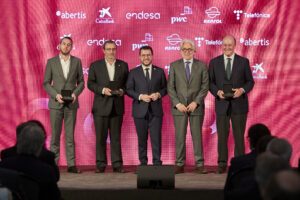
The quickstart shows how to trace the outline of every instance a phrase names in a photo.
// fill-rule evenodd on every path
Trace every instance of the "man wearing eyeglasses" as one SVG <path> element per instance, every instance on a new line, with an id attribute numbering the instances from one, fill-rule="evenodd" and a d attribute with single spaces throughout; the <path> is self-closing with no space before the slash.
<path id="1" fill-rule="evenodd" d="M 171 99 L 172 111 L 175 126 L 176 144 L 176 158 L 174 171 L 176 174 L 184 172 L 184 168 L 186 156 L 186 148 L 185 144 L 188 122 L 190 123 L 190 127 L 193 143 L 195 163 L 195 172 L 200 174 L 207 173 L 204 167 L 204 163 L 202 141 L 202 128 L 204 116 L 204 99 L 208 92 L 209 84 L 208 73 L 204 63 L 194 58 L 194 55 L 196 51 L 194 43 L 192 40 L 183 39 L 180 46 L 180 52 L 182 57 L 183 58 L 171 63 L 168 81 L 168 93 Z"/>
<path id="2" fill-rule="evenodd" d="M 110 136 L 111 162 L 112 162 L 113 172 L 120 173 L 124 173 L 121 149 L 121 129 L 123 120 L 124 108 L 124 99 L 125 85 L 128 74 L 128 64 L 122 60 L 116 59 L 116 55 L 117 47 L 114 41 L 108 40 L 103 45 L 104 59 L 99 60 L 92 63 L 89 69 L 88 83 L 88 87 L 94 94 L 94 101 L 92 110 L 96 134 L 96 173 L 104 173 L 107 165 L 106 143 L 109 132 Z"/>

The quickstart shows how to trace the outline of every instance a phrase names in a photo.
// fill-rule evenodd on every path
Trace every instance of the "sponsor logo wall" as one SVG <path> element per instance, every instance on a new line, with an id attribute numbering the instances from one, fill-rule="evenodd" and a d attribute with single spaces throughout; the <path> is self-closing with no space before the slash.
<path id="1" fill-rule="evenodd" d="M 16 125 L 29 119 L 39 119 L 47 127 L 47 147 L 50 142 L 51 131 L 48 106 L 48 97 L 42 86 L 44 70 L 47 59 L 58 54 L 57 47 L 60 37 L 67 35 L 73 37 L 74 43 L 72 54 L 82 59 L 84 76 L 87 82 L 89 64 L 96 60 L 103 58 L 102 46 L 106 40 L 111 39 L 115 41 L 118 47 L 117 54 L 119 58 L 128 62 L 131 69 L 139 65 L 138 52 L 139 48 L 146 45 L 152 46 L 154 51 L 153 63 L 163 68 L 167 76 L 170 63 L 180 58 L 180 42 L 186 38 L 192 39 L 197 47 L 196 58 L 208 63 L 210 59 L 221 54 L 222 37 L 226 34 L 233 34 L 237 39 L 236 53 L 249 58 L 253 76 L 256 82 L 254 89 L 249 95 L 250 110 L 248 115 L 247 130 L 251 124 L 261 122 L 269 126 L 274 135 L 287 138 L 294 146 L 292 165 L 296 166 L 300 153 L 300 134 L 296 132 L 300 122 L 300 99 L 299 92 L 300 67 L 298 43 L 300 39 L 297 15 L 300 8 L 298 1 L 286 0 L 237 1 L 233 0 L 193 1 L 182 0 L 166 1 L 144 0 L 127 1 L 107 0 L 99 1 L 93 0 L 88 3 L 78 0 L 69 1 L 60 0 L 49 3 L 29 1 L 26 5 L 21 3 L 6 3 L 2 9 L 4 13 L 0 32 L 5 34 L 0 39 L 3 48 L 0 57 L 2 81 L 1 94 L 0 107 L 1 111 L 0 136 L 1 134 L 0 150 L 15 143 L 15 129 Z M 75 136 L 77 161 L 78 165 L 95 165 L 95 137 L 93 119 L 91 111 L 93 99 L 93 95 L 86 87 L 79 99 L 80 103 Z M 214 97 L 209 93 L 205 100 L 205 119 L 203 127 L 204 157 L 206 165 L 217 165 L 217 134 L 215 122 Z M 138 165 L 137 139 L 135 127 L 131 115 L 131 100 L 126 96 L 126 107 L 122 131 L 123 160 L 125 165 Z M 175 157 L 175 140 L 173 120 L 170 110 L 170 101 L 168 95 L 163 99 L 164 111 L 162 146 L 162 159 L 165 164 L 173 164 Z M 187 165 L 193 165 L 193 147 L 189 131 L 187 137 Z M 234 147 L 232 133 L 229 138 L 230 156 L 233 156 Z M 60 165 L 66 165 L 65 153 L 61 153 Z M 62 136 L 62 151 L 64 148 L 64 136 Z M 245 135 L 245 140 L 248 152 L 249 145 Z"/>

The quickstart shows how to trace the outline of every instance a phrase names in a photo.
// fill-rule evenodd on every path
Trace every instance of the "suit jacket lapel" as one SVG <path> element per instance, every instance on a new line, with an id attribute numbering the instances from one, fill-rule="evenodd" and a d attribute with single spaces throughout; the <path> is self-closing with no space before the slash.
<path id="1" fill-rule="evenodd" d="M 198 75 L 200 73 L 197 73 L 199 69 L 199 68 L 196 63 L 197 61 L 194 59 L 193 63 L 191 67 L 191 74 L 190 78 L 189 83 L 190 84 L 194 76 Z"/>
<path id="2" fill-rule="evenodd" d="M 104 80 L 107 80 L 108 83 L 110 80 L 108 72 L 106 62 L 104 58 L 100 63 L 101 70 L 99 71 L 102 71 Z"/>
<path id="3" fill-rule="evenodd" d="M 183 80 L 184 79 L 186 84 L 188 84 L 187 77 L 186 79 L 185 66 L 182 58 L 179 63 L 178 69 L 179 73 L 179 75 L 183 76 Z"/>
<path id="4" fill-rule="evenodd" d="M 114 81 L 118 80 L 119 76 L 120 78 L 121 72 L 121 68 L 120 63 L 116 60 L 115 64 L 115 68 L 114 79 L 113 78 Z"/>
<path id="5" fill-rule="evenodd" d="M 70 76 L 71 78 L 71 72 L 72 74 L 75 70 L 74 69 L 75 65 L 74 60 L 72 55 L 70 58 L 70 64 L 69 71 L 66 81 L 69 80 Z"/>
<path id="6" fill-rule="evenodd" d="M 66 81 L 66 80 L 63 73 L 62 66 L 61 64 L 59 54 L 56 58 L 55 63 L 56 61 L 56 65 L 54 66 L 58 66 L 57 69 L 60 76 Z"/>
<path id="7" fill-rule="evenodd" d="M 231 80 L 233 80 L 235 73 L 236 75 L 238 70 L 239 64 L 239 56 L 236 54 L 235 54 L 233 63 L 231 76 Z"/>
<path id="8" fill-rule="evenodd" d="M 223 53 L 220 57 L 218 66 L 219 66 L 223 69 L 220 69 L 220 71 L 225 79 L 227 80 L 226 76 L 225 67 L 224 57 Z"/>

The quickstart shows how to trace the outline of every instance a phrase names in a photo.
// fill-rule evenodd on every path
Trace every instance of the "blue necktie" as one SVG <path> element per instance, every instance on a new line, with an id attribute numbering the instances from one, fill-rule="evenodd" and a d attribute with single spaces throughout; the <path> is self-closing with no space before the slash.
<path id="1" fill-rule="evenodd" d="M 185 62 L 186 66 L 185 65 L 185 70 L 187 81 L 191 80 L 190 79 L 190 67 L 189 66 L 190 62 L 189 61 Z"/>

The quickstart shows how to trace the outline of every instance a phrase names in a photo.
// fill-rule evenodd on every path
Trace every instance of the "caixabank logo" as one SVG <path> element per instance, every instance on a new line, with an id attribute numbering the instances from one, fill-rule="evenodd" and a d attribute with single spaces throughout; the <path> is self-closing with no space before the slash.
<path id="1" fill-rule="evenodd" d="M 60 18 L 60 19 L 67 20 L 83 20 L 87 18 L 87 14 L 85 12 L 81 11 L 76 12 L 64 11 L 57 10 L 56 12 L 56 16 Z"/>
<path id="2" fill-rule="evenodd" d="M 263 80 L 268 78 L 266 73 L 265 71 L 265 67 L 263 62 L 259 63 L 257 63 L 252 66 L 253 70 L 252 69 L 253 78 L 256 79 L 261 79 Z"/>
<path id="3" fill-rule="evenodd" d="M 98 16 L 95 21 L 98 24 L 110 24 L 114 23 L 114 20 L 110 11 L 111 7 L 105 7 L 107 8 L 102 8 L 97 12 L 99 13 Z"/>

